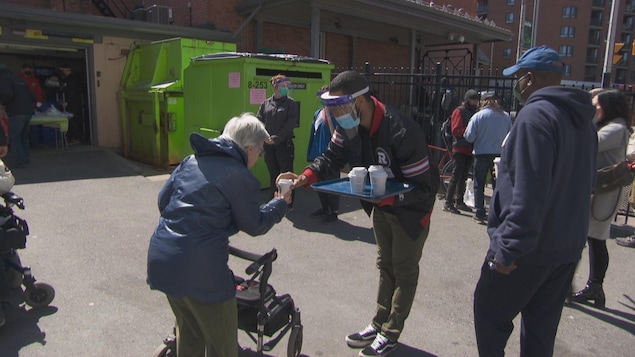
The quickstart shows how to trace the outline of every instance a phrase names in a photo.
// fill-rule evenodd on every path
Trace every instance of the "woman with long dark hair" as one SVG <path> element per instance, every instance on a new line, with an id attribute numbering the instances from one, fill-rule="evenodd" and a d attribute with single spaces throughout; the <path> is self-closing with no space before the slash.
<path id="1" fill-rule="evenodd" d="M 570 295 L 569 300 L 588 303 L 592 301 L 595 306 L 601 308 L 605 307 L 605 295 L 602 286 L 609 262 L 609 256 L 606 243 L 610 233 L 610 225 L 617 212 L 622 195 L 622 188 L 618 188 L 613 191 L 599 194 L 593 194 L 588 233 L 588 243 L 590 268 L 588 281 L 583 289 Z M 600 168 L 615 164 L 625 159 L 628 142 L 630 135 L 633 131 L 630 124 L 631 120 L 631 112 L 628 98 L 620 90 L 601 90 L 593 97 L 592 101 L 596 108 L 596 125 L 598 129 L 598 148 L 597 167 Z"/>

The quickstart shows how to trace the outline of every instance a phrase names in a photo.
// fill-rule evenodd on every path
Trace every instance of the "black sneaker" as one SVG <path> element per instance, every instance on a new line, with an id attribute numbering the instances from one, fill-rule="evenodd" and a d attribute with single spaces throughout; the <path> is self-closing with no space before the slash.
<path id="1" fill-rule="evenodd" d="M 448 212 L 456 214 L 461 214 L 461 213 L 457 208 L 452 205 L 449 205 L 445 204 L 442 210 L 446 212 Z"/>
<path id="2" fill-rule="evenodd" d="M 322 220 L 323 223 L 332 223 L 337 221 L 338 219 L 338 215 L 335 213 L 328 213 Z"/>
<path id="3" fill-rule="evenodd" d="M 479 224 L 487 224 L 487 217 L 484 216 L 474 215 L 472 218 L 474 222 L 478 223 Z"/>
<path id="4" fill-rule="evenodd" d="M 314 217 L 318 217 L 323 216 L 328 214 L 329 212 L 321 208 L 317 210 L 311 213 L 310 212 L 310 216 Z"/>
<path id="5" fill-rule="evenodd" d="M 384 356 L 395 350 L 397 346 L 397 341 L 392 341 L 380 333 L 379 333 L 371 344 L 360 351 L 359 356 L 361 357 L 365 357 Z"/>
<path id="6" fill-rule="evenodd" d="M 371 324 L 361 331 L 360 332 L 348 335 L 345 339 L 349 347 L 354 348 L 362 348 L 367 346 L 371 344 L 375 339 L 378 334 L 376 329 Z"/>
<path id="7" fill-rule="evenodd" d="M 471 213 L 473 212 L 472 208 L 467 205 L 463 202 L 460 202 L 455 204 L 455 207 L 459 210 Z"/>

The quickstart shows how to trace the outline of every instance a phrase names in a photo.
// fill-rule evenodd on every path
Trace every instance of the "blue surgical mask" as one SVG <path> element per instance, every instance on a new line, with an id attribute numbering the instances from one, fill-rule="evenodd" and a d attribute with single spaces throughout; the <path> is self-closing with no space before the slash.
<path id="1" fill-rule="evenodd" d="M 359 118 L 355 119 L 352 114 L 353 113 L 349 113 L 336 117 L 337 124 L 338 123 L 342 128 L 347 129 L 352 129 L 358 126 L 360 122 Z"/>
<path id="2" fill-rule="evenodd" d="M 288 88 L 284 87 L 280 88 L 279 89 L 279 94 L 284 97 L 286 97 L 288 94 Z"/>

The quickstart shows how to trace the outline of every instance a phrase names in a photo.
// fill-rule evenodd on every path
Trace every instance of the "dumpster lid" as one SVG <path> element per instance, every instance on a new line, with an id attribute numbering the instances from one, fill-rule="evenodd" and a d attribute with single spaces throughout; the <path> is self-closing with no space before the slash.
<path id="1" fill-rule="evenodd" d="M 307 63 L 326 64 L 331 64 L 328 60 L 314 58 L 312 57 L 287 54 L 271 54 L 259 53 L 237 52 L 221 52 L 217 53 L 202 55 L 192 58 L 192 61 L 203 61 L 221 59 L 244 58 L 262 59 L 267 60 L 287 61 Z"/>
<path id="2" fill-rule="evenodd" d="M 158 90 L 164 89 L 178 82 L 178 80 L 174 80 L 176 81 L 172 81 L 156 84 L 152 86 L 151 85 L 151 89 Z"/>

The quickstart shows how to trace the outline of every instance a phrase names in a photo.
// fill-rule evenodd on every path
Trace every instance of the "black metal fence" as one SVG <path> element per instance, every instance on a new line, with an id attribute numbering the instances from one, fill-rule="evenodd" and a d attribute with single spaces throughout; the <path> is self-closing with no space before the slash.
<path id="1" fill-rule="evenodd" d="M 409 115 L 419 123 L 426 134 L 429 143 L 440 144 L 440 138 L 430 134 L 438 132 L 442 122 L 456 107 L 462 103 L 465 92 L 471 89 L 478 91 L 495 91 L 502 101 L 505 110 L 510 111 L 515 109 L 512 91 L 513 77 L 446 74 L 441 70 L 441 65 L 437 64 L 436 68 L 419 68 L 411 73 L 408 67 L 371 67 L 368 63 L 366 66 L 357 68 L 338 68 L 333 71 L 333 77 L 345 70 L 355 70 L 366 75 L 372 94 L 387 105 L 397 107 L 404 113 Z M 445 95 L 447 100 L 442 101 Z"/>
<path id="2" fill-rule="evenodd" d="M 441 141 L 439 133 L 440 125 L 463 100 L 465 92 L 470 89 L 478 91 L 495 91 L 501 100 L 504 110 L 514 113 L 520 106 L 513 96 L 514 77 L 492 76 L 473 74 L 451 74 L 447 71 L 443 71 L 439 62 L 434 68 L 417 68 L 411 72 L 409 67 L 371 67 L 367 62 L 366 66 L 354 68 L 337 68 L 332 72 L 332 77 L 346 70 L 355 70 L 365 75 L 369 83 L 372 94 L 385 104 L 396 107 L 419 123 L 425 133 L 429 143 L 439 145 Z M 635 94 L 633 86 L 616 85 L 613 87 L 623 91 L 631 100 L 631 109 L 635 108 Z M 442 99 L 444 94 L 452 99 L 442 105 Z M 581 85 L 577 87 L 588 91 L 594 87 Z M 482 73 L 492 73 L 488 70 L 481 70 Z"/>

